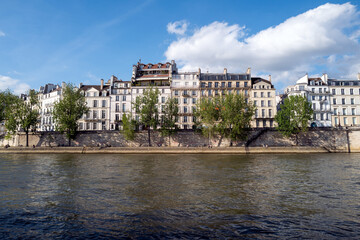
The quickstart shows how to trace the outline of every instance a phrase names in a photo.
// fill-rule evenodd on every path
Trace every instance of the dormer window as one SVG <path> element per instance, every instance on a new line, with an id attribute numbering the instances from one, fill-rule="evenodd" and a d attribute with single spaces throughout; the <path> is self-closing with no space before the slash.
<path id="1" fill-rule="evenodd" d="M 166 67 L 169 68 L 169 64 L 167 62 Z"/>
<path id="2" fill-rule="evenodd" d="M 152 65 L 150 64 L 149 63 L 148 68 L 152 68 Z"/>

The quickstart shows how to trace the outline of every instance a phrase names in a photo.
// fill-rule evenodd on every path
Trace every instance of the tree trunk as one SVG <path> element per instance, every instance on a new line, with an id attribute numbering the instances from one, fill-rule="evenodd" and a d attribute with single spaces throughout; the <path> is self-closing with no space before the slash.
<path id="1" fill-rule="evenodd" d="M 169 146 L 168 144 L 169 148 L 171 144 L 171 137 L 170 139 L 171 135 L 169 132 Z"/>
<path id="2" fill-rule="evenodd" d="M 234 146 L 233 145 L 232 136 L 232 127 L 230 127 L 230 147 Z"/>
<path id="3" fill-rule="evenodd" d="M 29 131 L 27 130 L 25 131 L 26 135 L 26 147 L 29 147 L 29 143 L 28 136 Z"/>
<path id="4" fill-rule="evenodd" d="M 151 146 L 151 142 L 150 133 L 150 127 L 148 127 L 148 142 L 149 146 Z"/>
<path id="5" fill-rule="evenodd" d="M 70 134 L 70 130 L 68 130 L 68 145 L 70 148 L 71 144 L 71 139 Z"/>

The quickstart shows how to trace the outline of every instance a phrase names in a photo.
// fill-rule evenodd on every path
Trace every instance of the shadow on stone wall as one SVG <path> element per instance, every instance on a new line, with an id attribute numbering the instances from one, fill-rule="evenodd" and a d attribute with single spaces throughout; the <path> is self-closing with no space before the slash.
<path id="1" fill-rule="evenodd" d="M 332 151 L 348 149 L 348 144 L 360 149 L 360 129 L 349 130 L 348 137 L 345 129 L 318 128 L 316 129 L 311 129 L 307 132 L 298 134 L 297 145 L 295 137 L 287 138 L 283 136 L 275 130 L 271 129 L 255 129 L 250 131 L 248 137 L 249 141 L 234 141 L 232 146 L 264 147 L 262 146 L 274 147 L 303 146 L 322 147 Z M 78 133 L 75 140 L 72 141 L 72 146 L 101 147 L 148 147 L 148 138 L 147 131 L 136 132 L 134 141 L 128 141 L 119 131 L 88 131 Z M 191 130 L 181 130 L 170 136 L 170 142 L 168 136 L 162 136 L 160 131 L 151 131 L 151 141 L 153 147 L 159 146 L 184 147 L 205 147 L 209 146 L 216 147 L 226 147 L 230 146 L 230 140 L 217 135 L 214 136 L 210 139 L 199 132 Z M 58 132 L 44 132 L 42 133 L 31 133 L 29 136 L 29 146 L 44 147 L 68 146 L 68 142 L 65 135 Z M 19 134 L 10 140 L 0 139 L 0 146 L 4 146 L 8 143 L 12 146 L 25 146 L 26 134 Z"/>

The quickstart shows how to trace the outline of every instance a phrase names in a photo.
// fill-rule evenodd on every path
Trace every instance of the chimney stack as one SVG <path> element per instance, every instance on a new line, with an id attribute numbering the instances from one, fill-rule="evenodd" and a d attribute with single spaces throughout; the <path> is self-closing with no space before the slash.
<path id="1" fill-rule="evenodd" d="M 224 68 L 224 75 L 228 74 L 227 73 L 227 68 Z"/>
<path id="2" fill-rule="evenodd" d="M 269 80 L 271 83 L 271 75 L 269 75 Z"/>
<path id="3" fill-rule="evenodd" d="M 103 90 L 104 84 L 104 79 L 101 79 L 101 90 Z"/>
<path id="4" fill-rule="evenodd" d="M 79 90 L 81 88 L 83 84 L 81 83 L 79 83 Z"/>
<path id="5" fill-rule="evenodd" d="M 246 74 L 251 74 L 251 68 L 249 67 L 246 72 Z"/>

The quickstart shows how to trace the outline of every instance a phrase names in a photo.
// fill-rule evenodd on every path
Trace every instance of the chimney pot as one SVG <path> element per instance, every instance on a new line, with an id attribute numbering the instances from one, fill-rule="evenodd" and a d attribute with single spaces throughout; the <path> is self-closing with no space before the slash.
<path id="1" fill-rule="evenodd" d="M 269 75 L 269 80 L 271 83 L 271 75 Z"/>
<path id="2" fill-rule="evenodd" d="M 101 79 L 101 90 L 103 90 L 104 84 L 104 79 Z"/>

